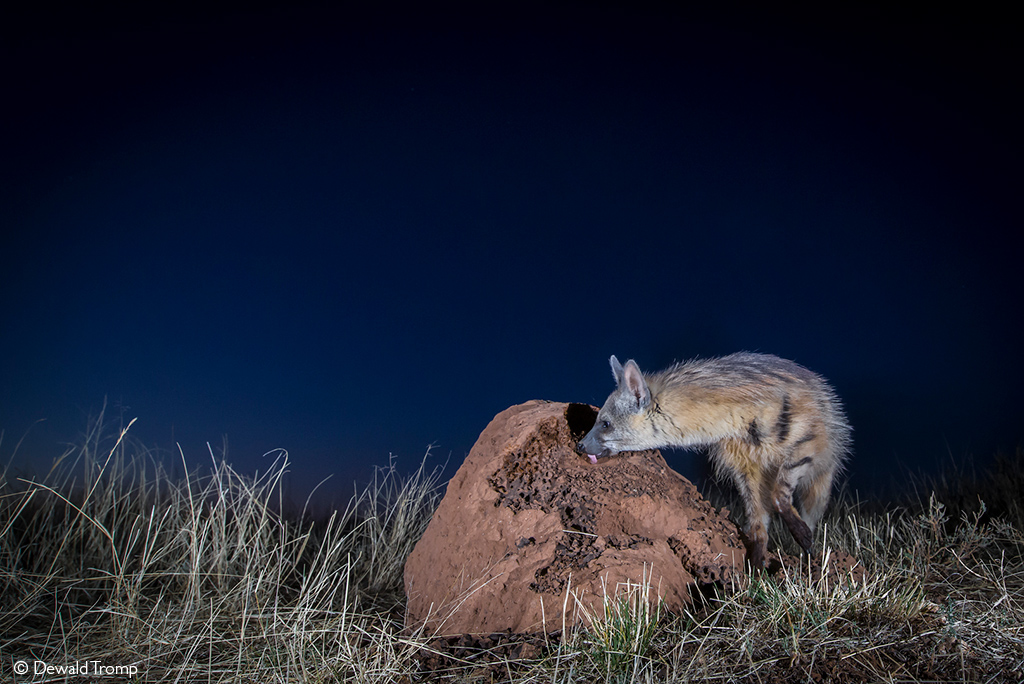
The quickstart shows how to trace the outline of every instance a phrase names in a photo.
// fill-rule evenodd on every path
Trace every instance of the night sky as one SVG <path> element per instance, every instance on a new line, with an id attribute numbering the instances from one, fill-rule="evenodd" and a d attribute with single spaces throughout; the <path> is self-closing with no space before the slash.
<path id="1" fill-rule="evenodd" d="M 749 350 L 789 357 L 832 380 L 856 430 L 849 483 L 865 492 L 906 481 L 906 472 L 1014 450 L 1024 441 L 1022 126 L 1021 43 L 1008 16 L 771 13 L 730 5 L 714 14 L 567 5 L 480 4 L 490 10 L 388 7 L 372 13 L 309 8 L 158 16 L 38 13 L 4 21 L 0 159 L 0 460 L 28 432 L 15 463 L 29 469 L 48 463 L 107 400 L 109 417 L 138 418 L 131 434 L 175 462 L 178 443 L 190 465 L 210 462 L 206 443 L 244 473 L 266 469 L 271 448 L 289 450 L 295 494 L 334 473 L 325 491 L 346 494 L 393 454 L 402 470 L 418 466 L 428 444 L 450 476 L 494 414 L 530 398 L 601 403 L 614 386 L 607 360 L 611 353 L 655 371 L 677 360 Z M 695 480 L 707 472 L 699 458 L 679 452 L 669 462 Z"/>

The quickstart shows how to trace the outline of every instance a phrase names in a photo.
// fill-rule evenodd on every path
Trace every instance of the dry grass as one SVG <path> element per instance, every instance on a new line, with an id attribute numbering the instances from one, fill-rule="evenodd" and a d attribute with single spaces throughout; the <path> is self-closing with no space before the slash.
<path id="1" fill-rule="evenodd" d="M 829 566 L 831 549 L 847 551 L 863 561 L 863 580 L 789 566 L 776 576 L 756 576 L 711 589 L 683 615 L 670 615 L 649 599 L 658 591 L 647 581 L 609 589 L 604 614 L 588 616 L 588 628 L 568 627 L 549 635 L 493 635 L 433 640 L 403 625 L 402 571 L 405 559 L 428 522 L 439 495 L 438 476 L 422 467 L 410 477 L 399 478 L 393 464 L 355 495 L 347 508 L 324 520 L 282 513 L 282 478 L 289 464 L 283 451 L 265 473 L 246 478 L 215 458 L 208 472 L 174 479 L 124 429 L 105 433 L 102 415 L 41 481 L 25 482 L 0 471 L 0 679 L 15 681 L 80 681 L 75 673 L 34 674 L 38 662 L 57 668 L 97 662 L 121 679 L 152 682 L 370 682 L 661 682 L 665 681 L 1014 682 L 1024 681 L 1024 539 L 1021 515 L 1023 457 L 1001 460 L 992 487 L 982 477 L 940 480 L 921 501 L 874 512 L 846 499 L 833 506 L 822 535 L 822 564 Z M 29 665 L 28 674 L 15 673 L 18 661 Z"/>
<path id="2" fill-rule="evenodd" d="M 68 449 L 44 482 L 10 481 L 5 473 L 0 480 L 0 657 L 6 677 L 17 660 L 39 661 L 56 666 L 84 661 L 134 668 L 140 681 L 387 681 L 419 648 L 399 635 L 404 561 L 429 520 L 438 493 L 436 476 L 421 469 L 400 482 L 393 467 L 378 472 L 372 484 L 353 498 L 347 509 L 321 522 L 282 517 L 282 478 L 289 464 L 283 451 L 264 474 L 248 479 L 215 459 L 208 475 L 189 474 L 175 482 L 123 431 L 111 437 L 103 434 L 101 417 L 76 449 Z"/>

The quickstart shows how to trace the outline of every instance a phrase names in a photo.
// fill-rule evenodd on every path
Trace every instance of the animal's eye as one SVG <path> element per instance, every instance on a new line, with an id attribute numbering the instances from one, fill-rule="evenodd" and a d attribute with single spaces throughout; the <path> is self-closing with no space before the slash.
<path id="1" fill-rule="evenodd" d="M 611 429 L 611 423 L 607 420 L 603 420 L 602 423 L 602 429 L 607 430 Z"/>

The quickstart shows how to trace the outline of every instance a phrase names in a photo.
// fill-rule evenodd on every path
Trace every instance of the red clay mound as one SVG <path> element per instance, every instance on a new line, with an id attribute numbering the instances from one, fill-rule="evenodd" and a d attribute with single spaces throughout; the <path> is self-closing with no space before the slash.
<path id="1" fill-rule="evenodd" d="M 563 627 L 563 607 L 568 591 L 597 616 L 604 596 L 626 582 L 636 584 L 646 577 L 670 611 L 679 612 L 688 602 L 696 585 L 725 581 L 742 570 L 745 552 L 735 525 L 703 499 L 692 484 L 669 468 L 658 451 L 618 454 L 593 465 L 575 450 L 576 442 L 594 425 L 597 409 L 587 405 L 531 401 L 505 410 L 491 421 L 448 486 L 446 494 L 405 568 L 405 587 L 408 598 L 407 625 L 413 628 L 426 624 L 429 631 L 444 634 L 553 631 Z M 571 596 L 564 624 L 584 619 Z"/>

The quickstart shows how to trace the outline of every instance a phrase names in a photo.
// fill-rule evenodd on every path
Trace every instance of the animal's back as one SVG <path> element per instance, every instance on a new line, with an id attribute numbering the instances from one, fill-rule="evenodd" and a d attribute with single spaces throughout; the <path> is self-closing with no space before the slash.
<path id="1" fill-rule="evenodd" d="M 828 458 L 840 466 L 849 449 L 850 430 L 837 395 L 824 378 L 795 362 L 772 355 L 747 352 L 741 352 L 717 358 L 696 359 L 676 364 L 662 371 L 644 375 L 654 396 L 662 400 L 684 429 L 688 425 L 700 427 L 702 422 L 713 423 L 714 429 L 704 430 L 706 445 L 727 438 L 740 438 L 765 451 L 783 455 L 788 446 L 813 437 L 826 439 Z M 700 442 L 692 441 L 674 446 L 688 446 Z"/>
<path id="2" fill-rule="evenodd" d="M 753 394 L 768 386 L 777 386 L 788 383 L 799 382 L 811 385 L 825 382 L 819 376 L 795 362 L 772 355 L 747 352 L 739 352 L 722 357 L 698 359 L 677 363 L 662 371 L 646 375 L 650 380 L 660 378 L 664 384 L 684 384 L 707 389 L 726 389 L 745 388 Z"/>

